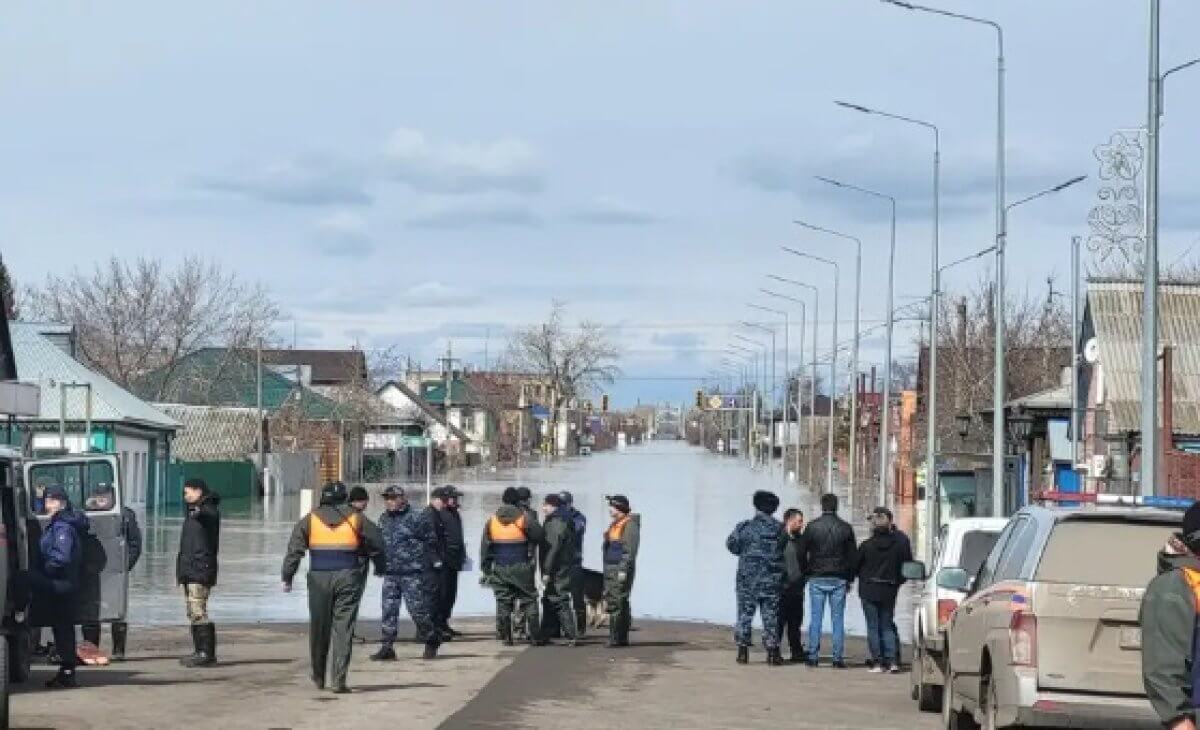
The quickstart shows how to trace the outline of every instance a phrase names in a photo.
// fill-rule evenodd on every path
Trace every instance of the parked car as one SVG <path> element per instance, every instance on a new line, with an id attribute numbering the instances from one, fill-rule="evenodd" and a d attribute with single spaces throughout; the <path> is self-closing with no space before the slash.
<path id="1" fill-rule="evenodd" d="M 946 568 L 963 569 L 972 578 L 977 572 L 1009 520 L 1002 518 L 964 518 L 953 521 L 942 529 L 937 545 L 937 550 L 931 569 L 927 570 L 923 563 L 915 561 L 904 566 L 905 578 L 923 583 L 914 606 L 911 675 L 912 695 L 922 711 L 940 712 L 945 661 L 944 652 L 944 632 L 951 615 L 966 595 L 964 591 L 937 586 L 937 576 Z"/>
<path id="2" fill-rule="evenodd" d="M 948 729 L 973 727 L 978 720 L 987 728 L 1033 725 L 1107 728 L 1160 726 L 1145 695 L 1141 675 L 1141 633 L 1137 618 L 1141 599 L 1156 570 L 1156 554 L 1182 522 L 1182 513 L 1145 507 L 1100 507 L 1056 508 L 1033 506 L 1022 509 L 1010 520 L 972 582 L 965 569 L 942 569 L 937 578 L 938 586 L 953 590 L 970 589 L 948 623 L 943 720 Z"/>

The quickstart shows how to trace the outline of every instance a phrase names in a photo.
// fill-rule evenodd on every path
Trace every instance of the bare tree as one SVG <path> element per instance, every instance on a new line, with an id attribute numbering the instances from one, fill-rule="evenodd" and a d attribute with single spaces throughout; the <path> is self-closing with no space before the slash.
<path id="1" fill-rule="evenodd" d="M 20 316 L 20 304 L 16 286 L 7 267 L 2 258 L 0 258 L 0 304 L 3 308 L 8 320 L 13 321 L 18 320 Z"/>
<path id="2" fill-rule="evenodd" d="M 543 376 L 553 391 L 552 405 L 556 411 L 573 400 L 613 382 L 620 372 L 617 364 L 620 353 L 602 324 L 584 320 L 576 327 L 569 327 L 564 321 L 565 306 L 560 302 L 554 302 L 546 322 L 518 330 L 511 337 L 505 359 L 507 370 Z"/>
<path id="3" fill-rule="evenodd" d="M 278 316 L 277 307 L 262 284 L 247 284 L 215 263 L 191 256 L 170 270 L 160 260 L 143 258 L 129 263 L 114 257 L 86 272 L 77 270 L 66 276 L 49 276 L 43 286 L 33 289 L 31 299 L 34 316 L 77 327 L 79 350 L 84 361 L 127 389 L 140 377 L 151 372 L 159 372 L 158 397 L 169 387 L 182 360 L 203 347 L 223 347 L 232 356 L 249 351 L 259 339 L 267 337 Z"/>

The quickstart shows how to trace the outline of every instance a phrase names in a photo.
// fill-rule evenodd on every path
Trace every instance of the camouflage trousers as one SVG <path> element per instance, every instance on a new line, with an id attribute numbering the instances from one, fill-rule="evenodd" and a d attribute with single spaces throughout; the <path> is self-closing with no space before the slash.
<path id="1" fill-rule="evenodd" d="M 408 611 L 416 627 L 418 639 L 424 641 L 434 636 L 434 614 L 437 597 L 437 588 L 432 574 L 426 573 L 385 576 L 382 588 L 382 636 L 384 644 L 390 644 L 397 639 L 399 615 L 402 603 L 407 604 Z"/>
<path id="2" fill-rule="evenodd" d="M 737 611 L 734 638 L 739 647 L 749 647 L 752 643 L 752 623 L 756 610 L 760 613 L 763 626 L 761 637 L 764 648 L 769 651 L 778 649 L 780 641 L 779 628 L 780 589 L 778 580 L 774 580 L 771 585 L 739 581 L 736 589 Z"/>

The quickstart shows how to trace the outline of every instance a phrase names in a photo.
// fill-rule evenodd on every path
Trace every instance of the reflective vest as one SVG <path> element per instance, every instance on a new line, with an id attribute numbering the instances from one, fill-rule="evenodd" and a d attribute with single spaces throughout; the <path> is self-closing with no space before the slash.
<path id="1" fill-rule="evenodd" d="M 609 565 L 614 564 L 619 564 L 624 558 L 626 551 L 622 538 L 626 526 L 630 519 L 630 515 L 626 515 L 615 521 L 608 529 L 605 534 L 604 551 L 604 563 Z"/>
<path id="2" fill-rule="evenodd" d="M 1193 643 L 1192 654 L 1193 658 L 1192 681 L 1192 707 L 1200 707 L 1200 570 L 1189 568 L 1183 568 L 1182 573 L 1193 595 L 1195 608 L 1197 615 L 1196 623 L 1193 632 Z"/>
<path id="3" fill-rule="evenodd" d="M 498 517 L 492 516 L 489 520 L 487 528 L 494 564 L 502 566 L 515 565 L 529 562 L 528 538 L 525 532 L 526 517 L 523 513 L 514 523 L 504 524 Z"/>
<path id="4" fill-rule="evenodd" d="M 361 515 L 356 512 L 342 522 L 332 527 L 326 524 L 314 514 L 309 515 L 309 536 L 308 547 L 310 555 L 309 570 L 314 571 L 328 571 L 354 569 L 360 567 L 361 525 Z"/>

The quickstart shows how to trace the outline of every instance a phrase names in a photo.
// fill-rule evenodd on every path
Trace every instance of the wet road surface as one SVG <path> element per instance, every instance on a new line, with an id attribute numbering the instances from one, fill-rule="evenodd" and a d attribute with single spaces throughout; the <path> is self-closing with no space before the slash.
<path id="1" fill-rule="evenodd" d="M 503 489 L 518 483 L 530 487 L 538 501 L 545 493 L 569 490 L 589 521 L 585 542 L 585 566 L 599 568 L 602 533 L 609 521 L 604 495 L 624 493 L 643 519 L 637 583 L 631 605 L 639 617 L 731 624 L 736 616 L 733 591 L 736 560 L 724 547 L 725 538 L 736 523 L 753 515 L 750 496 L 757 489 L 770 489 L 779 493 L 784 507 L 798 506 L 810 517 L 816 514 L 816 499 L 807 489 L 784 484 L 780 475 L 750 470 L 743 461 L 706 452 L 681 442 L 648 442 L 627 449 L 478 476 L 460 475 L 453 480 L 464 492 L 462 512 L 469 554 L 475 562 L 483 522 L 498 507 Z M 218 623 L 306 621 L 308 610 L 301 580 L 291 595 L 279 591 L 279 569 L 290 531 L 298 516 L 298 497 L 288 497 L 262 503 L 224 502 L 219 580 L 209 610 Z M 176 513 L 144 517 L 145 552 L 133 575 L 130 604 L 133 624 L 171 624 L 184 622 L 182 595 L 174 580 L 174 563 L 181 518 Z M 464 572 L 461 577 L 456 615 L 487 615 L 493 612 L 493 594 L 478 585 L 478 572 Z M 370 579 L 362 607 L 363 619 L 377 619 L 380 614 L 380 580 Z M 847 603 L 847 631 L 862 635 L 864 625 L 858 600 L 852 597 Z M 910 611 L 900 610 L 898 620 L 902 641 L 909 633 Z M 424 485 L 413 485 L 410 491 L 414 503 L 424 502 Z M 382 509 L 377 489 L 373 490 L 372 514 Z M 908 589 L 901 596 L 901 606 L 907 604 Z"/>

